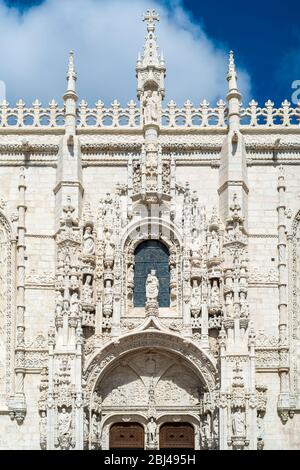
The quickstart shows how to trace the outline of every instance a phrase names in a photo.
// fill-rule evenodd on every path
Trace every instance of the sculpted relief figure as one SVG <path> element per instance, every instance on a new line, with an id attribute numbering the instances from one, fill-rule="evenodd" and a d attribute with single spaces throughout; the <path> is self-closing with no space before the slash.
<path id="1" fill-rule="evenodd" d="M 78 295 L 76 292 L 72 294 L 70 301 L 70 310 L 72 314 L 77 315 L 79 312 L 79 302 Z"/>
<path id="2" fill-rule="evenodd" d="M 199 310 L 201 305 L 201 289 L 198 284 L 198 282 L 197 280 L 193 280 L 192 292 L 191 301 L 191 309 L 194 310 Z"/>
<path id="3" fill-rule="evenodd" d="M 89 255 L 94 255 L 95 253 L 95 244 L 94 239 L 92 233 L 92 228 L 91 226 L 87 226 L 85 229 L 83 239 L 83 250 L 84 254 Z"/>
<path id="4" fill-rule="evenodd" d="M 84 303 L 92 303 L 92 296 L 93 292 L 92 283 L 92 277 L 91 275 L 87 275 L 82 289 L 82 299 Z"/>
<path id="5" fill-rule="evenodd" d="M 236 437 L 245 437 L 246 435 L 246 431 L 245 414 L 241 409 L 237 409 L 239 410 L 235 411 L 232 417 L 232 428 L 233 436 Z"/>
<path id="6" fill-rule="evenodd" d="M 212 237 L 209 249 L 209 258 L 211 259 L 219 257 L 220 251 L 220 244 L 218 239 L 218 235 L 216 231 L 214 231 L 216 230 L 212 231 L 211 237 Z"/>
<path id="7" fill-rule="evenodd" d="M 191 254 L 193 258 L 200 258 L 201 256 L 200 245 L 200 241 L 199 239 L 197 230 L 193 230 L 192 238 L 190 247 L 191 249 Z"/>
<path id="8" fill-rule="evenodd" d="M 219 289 L 218 282 L 219 281 L 215 280 L 214 279 L 213 284 L 211 291 L 211 301 L 212 305 L 219 305 L 220 301 L 220 293 Z"/>
<path id="9" fill-rule="evenodd" d="M 150 274 L 148 274 L 148 275 L 146 283 L 146 295 L 147 301 L 157 301 L 159 292 L 159 281 L 157 277 L 156 276 L 156 271 L 152 269 Z"/>
<path id="10" fill-rule="evenodd" d="M 249 316 L 249 305 L 246 297 L 246 293 L 245 292 L 241 292 L 240 295 L 240 306 L 241 318 L 248 318 Z"/>

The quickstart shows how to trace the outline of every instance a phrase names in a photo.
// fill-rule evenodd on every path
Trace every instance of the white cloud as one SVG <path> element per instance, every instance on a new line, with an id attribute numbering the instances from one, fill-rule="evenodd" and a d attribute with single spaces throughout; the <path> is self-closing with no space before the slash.
<path id="1" fill-rule="evenodd" d="M 98 99 L 102 99 L 107 105 L 116 97 L 123 105 L 136 96 L 135 65 L 138 51 L 142 51 L 146 29 L 141 20 L 142 14 L 149 8 L 155 8 L 159 11 L 161 18 L 157 31 L 159 47 L 163 49 L 167 65 L 166 100 L 174 99 L 179 104 L 190 98 L 196 105 L 204 98 L 213 103 L 220 97 L 226 97 L 227 52 L 224 47 L 214 45 L 213 39 L 208 37 L 200 26 L 195 23 L 178 1 L 166 0 L 48 0 L 40 6 L 32 8 L 23 15 L 5 6 L 3 0 L 0 0 L 0 41 L 1 47 L 0 78 L 6 82 L 8 99 L 12 103 L 21 98 L 30 103 L 37 97 L 46 105 L 53 97 L 60 102 L 65 88 L 66 63 L 69 50 L 74 50 L 76 67 L 78 74 L 78 94 L 92 105 Z M 240 71 L 239 83 L 246 102 L 250 94 L 250 78 L 246 71 Z"/>

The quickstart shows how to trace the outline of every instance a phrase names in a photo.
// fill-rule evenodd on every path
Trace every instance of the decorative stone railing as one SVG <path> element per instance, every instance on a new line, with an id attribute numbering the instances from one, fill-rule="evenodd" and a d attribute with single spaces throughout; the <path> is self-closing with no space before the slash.
<path id="1" fill-rule="evenodd" d="M 182 108 L 178 108 L 175 102 L 171 101 L 166 108 L 161 109 L 161 127 L 168 129 L 207 128 L 227 128 L 227 109 L 224 101 L 220 100 L 215 108 L 210 108 L 208 101 L 203 101 L 199 107 L 194 107 L 190 101 L 186 102 Z M 84 100 L 79 103 L 77 110 L 77 127 L 82 129 L 89 128 L 133 128 L 140 129 L 142 125 L 140 108 L 134 101 L 130 101 L 126 108 L 122 108 L 119 102 L 115 100 L 109 108 L 105 107 L 103 102 L 98 101 L 93 109 Z M 43 108 L 38 100 L 35 100 L 30 108 L 25 107 L 25 103 L 20 99 L 12 109 L 5 100 L 0 106 L 0 128 L 14 127 L 19 128 L 62 128 L 65 123 L 65 109 L 52 100 L 47 108 Z M 283 102 L 281 108 L 275 108 L 274 103 L 269 100 L 262 109 L 256 102 L 252 100 L 247 108 L 241 107 L 241 123 L 242 127 L 256 128 L 261 127 L 271 128 L 300 126 L 300 104 L 293 108 L 287 100 Z"/>
<path id="2" fill-rule="evenodd" d="M 65 123 L 65 112 L 64 108 L 60 108 L 57 103 L 53 100 L 49 103 L 49 108 L 45 108 L 41 107 L 41 103 L 37 100 L 34 101 L 31 108 L 26 108 L 25 103 L 20 99 L 16 104 L 16 108 L 10 108 L 8 103 L 5 100 L 0 106 L 0 127 L 4 128 L 9 127 L 35 128 L 46 127 L 63 127 Z"/>

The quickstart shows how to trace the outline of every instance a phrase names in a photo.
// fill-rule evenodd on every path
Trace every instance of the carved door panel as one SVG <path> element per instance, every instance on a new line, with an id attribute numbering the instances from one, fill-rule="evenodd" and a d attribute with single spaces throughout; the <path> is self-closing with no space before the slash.
<path id="1" fill-rule="evenodd" d="M 160 449 L 169 449 L 173 448 L 182 449 L 180 448 L 194 449 L 194 430 L 192 426 L 188 424 L 180 423 L 171 423 L 169 424 L 164 424 L 160 429 Z"/>
<path id="2" fill-rule="evenodd" d="M 109 447 L 111 449 L 144 449 L 144 429 L 142 425 L 134 423 L 119 423 L 112 425 L 110 430 Z"/>

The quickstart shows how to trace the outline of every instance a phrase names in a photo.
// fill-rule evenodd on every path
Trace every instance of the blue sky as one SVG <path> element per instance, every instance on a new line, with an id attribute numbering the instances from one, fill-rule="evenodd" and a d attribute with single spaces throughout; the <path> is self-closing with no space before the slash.
<path id="1" fill-rule="evenodd" d="M 159 45 L 164 51 L 167 64 L 167 100 L 173 98 L 180 104 L 190 97 L 195 104 L 205 98 L 213 102 L 226 94 L 226 56 L 229 49 L 234 49 L 240 74 L 240 84 L 245 100 L 255 98 L 262 105 L 269 97 L 278 105 L 286 98 L 290 100 L 292 94 L 291 85 L 294 80 L 300 80 L 300 2 L 295 0 L 253 0 L 249 2 L 234 0 L 219 1 L 168 0 L 0 0 L 0 33 L 1 49 L 0 78 L 6 82 L 8 100 L 12 102 L 21 97 L 30 102 L 37 97 L 45 103 L 53 97 L 60 100 L 64 90 L 67 51 L 74 48 L 78 73 L 78 89 L 80 96 L 92 102 L 100 98 L 107 103 L 116 97 L 123 103 L 136 96 L 134 67 L 137 53 L 142 49 L 146 27 L 139 20 L 146 7 L 156 7 L 161 13 L 162 20 L 157 32 Z"/>

